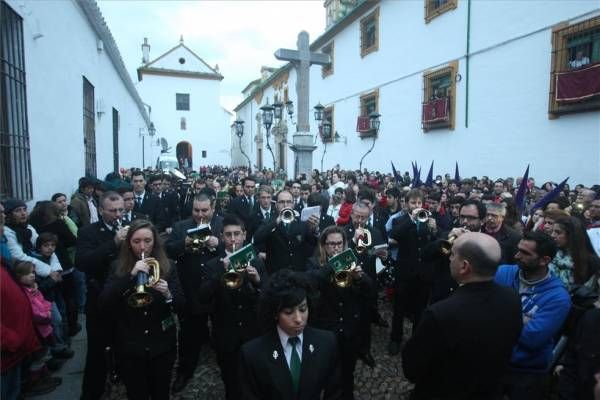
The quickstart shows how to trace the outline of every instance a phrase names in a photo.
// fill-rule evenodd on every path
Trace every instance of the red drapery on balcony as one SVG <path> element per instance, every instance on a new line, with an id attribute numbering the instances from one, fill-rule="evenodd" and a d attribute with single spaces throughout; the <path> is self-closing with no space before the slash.
<path id="1" fill-rule="evenodd" d="M 432 123 L 444 121 L 449 121 L 449 100 L 448 96 L 443 98 L 436 99 L 423 103 L 423 114 L 422 119 L 424 123 Z"/>
<path id="2" fill-rule="evenodd" d="M 556 85 L 555 97 L 557 102 L 574 102 L 586 100 L 594 96 L 600 95 L 600 63 L 598 63 L 579 69 L 555 73 Z"/>
<path id="3" fill-rule="evenodd" d="M 370 120 L 369 116 L 359 116 L 357 119 L 357 132 L 362 133 L 367 133 L 371 131 L 371 127 Z"/>

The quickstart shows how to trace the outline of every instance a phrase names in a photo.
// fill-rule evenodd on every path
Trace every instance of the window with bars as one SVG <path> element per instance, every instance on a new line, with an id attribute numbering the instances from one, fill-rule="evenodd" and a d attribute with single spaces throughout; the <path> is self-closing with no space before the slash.
<path id="1" fill-rule="evenodd" d="M 176 110 L 187 111 L 191 110 L 190 109 L 190 96 L 191 95 L 187 94 L 176 93 Z"/>
<path id="2" fill-rule="evenodd" d="M 83 76 L 83 125 L 85 160 L 85 175 L 95 177 L 97 172 L 96 161 L 95 125 L 95 111 L 94 86 Z"/>
<path id="3" fill-rule="evenodd" d="M 112 108 L 112 117 L 113 139 L 113 156 L 114 172 L 119 172 L 119 126 L 120 122 L 118 109 Z"/>
<path id="4" fill-rule="evenodd" d="M 444 13 L 453 9 L 457 8 L 457 0 L 425 0 L 425 20 L 427 24 L 433 19 L 438 16 Z"/>
<path id="5" fill-rule="evenodd" d="M 32 181 L 27 113 L 25 64 L 23 34 L 23 22 L 21 17 L 2 1 L 0 7 L 0 74 L 0 194 L 1 198 L 9 197 L 22 199 L 26 201 L 32 199 Z"/>
<path id="6" fill-rule="evenodd" d="M 456 77 L 458 70 L 458 62 L 456 61 L 443 68 L 427 72 L 423 76 L 423 91 L 422 114 L 422 127 L 425 132 L 435 129 L 454 129 L 455 119 Z"/>
<path id="7" fill-rule="evenodd" d="M 549 96 L 549 118 L 554 119 L 563 114 L 600 110 L 600 17 L 595 17 L 573 25 L 561 24 L 553 29 L 552 40 L 551 72 Z"/>
<path id="8" fill-rule="evenodd" d="M 361 19 L 360 26 L 360 36 L 361 42 L 360 46 L 361 50 L 361 57 L 364 57 L 370 53 L 378 51 L 379 41 L 379 8 L 377 8 L 369 15 Z"/>
<path id="9" fill-rule="evenodd" d="M 321 52 L 330 56 L 331 62 L 330 64 L 324 65 L 322 67 L 322 77 L 324 78 L 328 76 L 333 74 L 334 70 L 333 66 L 334 64 L 334 42 L 332 41 L 321 49 Z"/>

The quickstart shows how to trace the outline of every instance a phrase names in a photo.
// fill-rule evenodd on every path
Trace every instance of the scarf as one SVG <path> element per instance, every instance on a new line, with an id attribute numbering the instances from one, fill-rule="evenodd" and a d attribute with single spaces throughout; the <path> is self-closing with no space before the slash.
<path id="1" fill-rule="evenodd" d="M 570 288 L 574 283 L 574 264 L 572 259 L 570 255 L 562 250 L 558 250 L 554 258 L 549 265 L 550 271 L 556 276 L 564 283 L 567 288 Z"/>

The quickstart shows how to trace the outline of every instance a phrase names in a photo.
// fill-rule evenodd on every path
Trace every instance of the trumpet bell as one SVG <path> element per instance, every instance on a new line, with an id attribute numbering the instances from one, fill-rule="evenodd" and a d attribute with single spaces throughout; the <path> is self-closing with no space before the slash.
<path id="1" fill-rule="evenodd" d="M 137 291 L 128 297 L 127 302 L 130 307 L 137 308 L 145 307 L 153 303 L 153 296 L 149 292 L 143 291 Z"/>
<path id="2" fill-rule="evenodd" d="M 423 223 L 427 222 L 430 217 L 431 217 L 431 213 L 428 210 L 422 209 L 417 213 L 416 218 L 419 222 Z"/>
<path id="3" fill-rule="evenodd" d="M 336 272 L 334 276 L 334 282 L 338 287 L 342 288 L 346 288 L 351 286 L 352 282 L 352 278 L 351 271 L 349 270 L 341 270 L 343 271 Z"/>
<path id="4" fill-rule="evenodd" d="M 293 222 L 296 218 L 296 215 L 293 209 L 289 208 L 287 208 L 282 210 L 280 214 L 281 218 L 281 221 L 285 224 L 289 224 Z"/>
<path id="5" fill-rule="evenodd" d="M 241 287 L 243 282 L 243 277 L 242 273 L 233 270 L 229 270 L 231 271 L 226 272 L 223 277 L 223 283 L 226 288 L 233 290 L 237 289 Z"/>

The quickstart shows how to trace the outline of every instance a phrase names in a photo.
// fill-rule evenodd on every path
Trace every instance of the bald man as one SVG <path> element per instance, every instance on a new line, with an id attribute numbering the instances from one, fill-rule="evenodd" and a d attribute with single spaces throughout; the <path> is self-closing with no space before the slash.
<path id="1" fill-rule="evenodd" d="M 501 379 L 506 371 L 513 347 L 518 339 L 522 325 L 520 299 L 514 291 L 498 285 L 493 282 L 501 256 L 501 250 L 497 241 L 490 236 L 482 233 L 469 232 L 461 235 L 455 240 L 450 259 L 451 275 L 460 285 L 449 298 L 434 304 L 426 309 L 413 337 L 408 341 L 402 353 L 404 375 L 416 384 L 412 399 L 456 398 L 475 399 L 501 399 Z"/>

